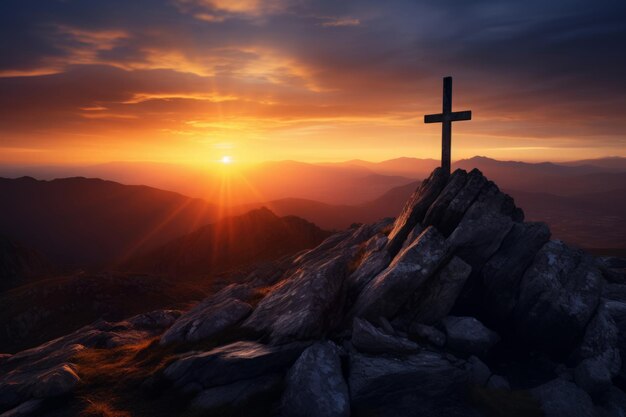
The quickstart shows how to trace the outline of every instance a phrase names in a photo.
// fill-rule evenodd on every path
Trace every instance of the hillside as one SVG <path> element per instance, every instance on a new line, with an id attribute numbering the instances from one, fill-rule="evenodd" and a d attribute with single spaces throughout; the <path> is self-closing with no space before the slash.
<path id="1" fill-rule="evenodd" d="M 0 233 L 25 244 L 59 265 L 85 267 L 112 265 L 139 250 L 153 248 L 173 238 L 189 233 L 199 227 L 215 220 L 217 211 L 215 206 L 203 200 L 189 198 L 175 193 L 144 186 L 130 186 L 100 179 L 70 178 L 45 181 L 23 177 L 16 179 L 0 178 Z"/>

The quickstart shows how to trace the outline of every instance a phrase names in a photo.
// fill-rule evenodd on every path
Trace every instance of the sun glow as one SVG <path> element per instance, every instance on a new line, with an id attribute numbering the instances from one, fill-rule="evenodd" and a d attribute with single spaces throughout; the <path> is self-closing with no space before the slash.
<path id="1" fill-rule="evenodd" d="M 231 164 L 233 161 L 231 156 L 223 156 L 221 159 L 221 163 L 226 164 Z"/>

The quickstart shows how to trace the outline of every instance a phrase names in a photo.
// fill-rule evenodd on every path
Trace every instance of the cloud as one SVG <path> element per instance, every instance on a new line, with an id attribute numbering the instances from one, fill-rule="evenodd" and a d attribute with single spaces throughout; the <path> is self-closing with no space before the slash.
<path id="1" fill-rule="evenodd" d="M 322 23 L 322 26 L 327 27 L 334 27 L 353 26 L 357 26 L 361 24 L 360 20 L 359 19 L 351 18 L 338 18 L 328 21 Z"/>

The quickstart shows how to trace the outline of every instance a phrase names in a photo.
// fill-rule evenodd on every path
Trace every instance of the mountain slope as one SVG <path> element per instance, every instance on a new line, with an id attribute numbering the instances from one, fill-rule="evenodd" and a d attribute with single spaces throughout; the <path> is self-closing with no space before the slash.
<path id="1" fill-rule="evenodd" d="M 180 276 L 214 274 L 232 268 L 241 268 L 258 262 L 272 260 L 312 247 L 319 243 L 330 234 L 322 230 L 313 224 L 295 216 L 279 217 L 266 208 L 261 208 L 239 216 L 230 217 L 213 224 L 205 226 L 189 234 L 174 240 L 146 254 L 140 255 L 128 262 L 126 268 L 135 271 L 143 271 Z"/>
<path id="2" fill-rule="evenodd" d="M 55 262 L 65 265 L 88 266 L 112 264 L 137 250 L 155 247 L 173 238 L 190 232 L 200 226 L 215 220 L 217 211 L 214 206 L 202 200 L 188 198 L 179 194 L 142 186 L 129 186 L 99 179 L 69 178 L 50 181 L 39 181 L 29 177 L 14 179 L 0 179 L 0 233 L 21 242 L 38 251 Z"/>

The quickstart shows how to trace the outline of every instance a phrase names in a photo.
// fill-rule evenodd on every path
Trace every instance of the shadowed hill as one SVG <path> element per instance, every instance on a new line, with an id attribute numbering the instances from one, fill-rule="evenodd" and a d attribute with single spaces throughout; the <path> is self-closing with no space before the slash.
<path id="1" fill-rule="evenodd" d="M 153 248 L 171 239 L 188 233 L 203 225 L 215 220 L 217 210 L 214 205 L 198 199 L 193 199 L 174 193 L 143 186 L 129 186 L 99 179 L 69 178 L 50 181 L 39 181 L 29 177 L 14 179 L 0 179 L 0 232 L 35 249 L 55 262 L 65 265 L 110 265 L 136 250 Z"/>

